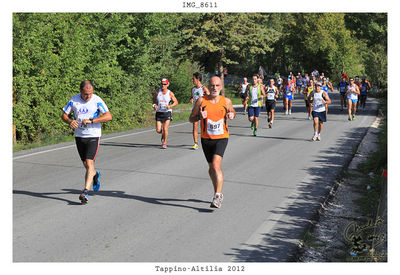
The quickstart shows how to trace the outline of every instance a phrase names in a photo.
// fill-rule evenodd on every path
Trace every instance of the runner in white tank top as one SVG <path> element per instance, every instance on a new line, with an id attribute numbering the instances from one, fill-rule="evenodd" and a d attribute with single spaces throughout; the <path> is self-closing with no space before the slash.
<path id="1" fill-rule="evenodd" d="M 350 84 L 351 85 L 347 86 L 347 90 L 346 95 L 347 93 L 348 111 L 348 120 L 350 121 L 355 119 L 356 108 L 357 108 L 358 95 L 360 95 L 360 92 L 358 87 L 354 82 L 354 78 L 350 78 Z M 353 110 L 353 114 L 352 112 Z"/>
<path id="2" fill-rule="evenodd" d="M 325 105 L 331 103 L 331 100 L 326 92 L 321 89 L 321 84 L 316 82 L 315 86 L 315 90 L 314 91 L 310 93 L 309 97 L 310 103 L 312 97 L 312 104 L 311 102 L 310 104 L 312 108 L 313 125 L 314 131 L 314 135 L 312 139 L 314 141 L 318 140 L 319 142 L 321 139 L 321 134 L 323 123 L 324 122 L 326 122 L 326 109 Z"/>
<path id="3" fill-rule="evenodd" d="M 172 119 L 172 108 L 178 105 L 178 102 L 173 92 L 168 89 L 169 85 L 169 79 L 163 78 L 161 82 L 162 88 L 156 91 L 155 91 L 153 99 L 153 109 L 156 110 L 156 132 L 161 134 L 162 149 L 166 149 L 167 147 L 168 129 L 170 122 Z M 170 105 L 171 100 L 173 103 Z"/>
<path id="4" fill-rule="evenodd" d="M 249 84 L 249 83 L 246 77 L 245 78 L 244 76 L 243 81 L 239 86 L 237 90 L 239 91 L 241 100 L 244 107 L 244 112 L 247 112 L 247 108 L 246 93 L 247 88 Z"/>
<path id="5" fill-rule="evenodd" d="M 195 86 L 192 88 L 191 93 L 191 97 L 190 102 L 193 103 L 193 107 L 194 107 L 197 101 L 197 100 L 205 95 L 209 95 L 210 93 L 208 89 L 204 86 L 203 86 L 201 82 L 202 78 L 201 73 L 197 72 L 193 74 L 193 76 L 192 81 Z M 193 135 L 194 144 L 192 147 L 193 150 L 197 150 L 199 148 L 198 143 L 198 131 L 199 125 L 198 121 L 194 121 L 196 122 L 193 122 L 193 131 L 192 129 Z"/>
<path id="6" fill-rule="evenodd" d="M 279 92 L 278 88 L 274 85 L 276 81 L 272 78 L 270 79 L 269 80 L 269 84 L 266 88 L 266 103 L 265 103 L 267 114 L 268 127 L 271 129 L 274 121 L 274 111 L 276 104 L 276 100 L 279 96 Z"/>

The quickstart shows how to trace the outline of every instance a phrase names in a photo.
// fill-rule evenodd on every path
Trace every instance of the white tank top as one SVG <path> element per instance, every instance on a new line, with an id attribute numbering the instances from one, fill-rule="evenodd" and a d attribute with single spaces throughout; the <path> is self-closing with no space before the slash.
<path id="1" fill-rule="evenodd" d="M 323 93 L 322 91 L 318 93 L 316 92 L 314 92 L 313 99 L 313 108 L 312 110 L 316 112 L 324 112 L 325 110 L 325 104 L 323 102 Z"/>
<path id="2" fill-rule="evenodd" d="M 192 90 L 193 106 L 194 106 L 196 102 L 199 98 L 204 96 L 203 88 L 204 86 L 199 87 L 201 88 L 193 87 Z"/>
<path id="3" fill-rule="evenodd" d="M 267 100 L 272 100 L 276 101 L 276 97 L 275 99 L 276 93 L 275 86 L 272 87 L 272 88 L 268 86 L 268 88 L 266 92 Z"/>
<path id="4" fill-rule="evenodd" d="M 258 86 L 253 86 L 250 92 L 250 99 L 251 101 L 250 106 L 255 107 L 260 107 L 260 103 L 259 100 L 260 100 L 258 96 L 259 96 L 260 85 L 256 85 Z"/>
<path id="5" fill-rule="evenodd" d="M 167 90 L 166 94 L 163 94 L 161 89 L 159 89 L 159 92 L 157 98 L 158 105 L 157 112 L 172 112 L 172 109 L 169 109 L 168 111 L 167 106 L 168 106 L 170 101 L 171 101 L 170 90 Z"/>
<path id="6" fill-rule="evenodd" d="M 244 84 L 245 83 L 241 84 L 241 88 L 242 90 L 241 92 L 243 95 L 246 91 L 246 89 L 249 84 L 250 83 Z"/>
<path id="7" fill-rule="evenodd" d="M 354 92 L 350 91 L 352 90 L 355 91 L 355 86 L 357 85 L 353 84 L 354 85 L 350 87 L 349 85 L 348 88 L 349 93 L 347 97 L 348 99 L 352 99 L 353 100 L 358 99 L 358 95 Z"/>

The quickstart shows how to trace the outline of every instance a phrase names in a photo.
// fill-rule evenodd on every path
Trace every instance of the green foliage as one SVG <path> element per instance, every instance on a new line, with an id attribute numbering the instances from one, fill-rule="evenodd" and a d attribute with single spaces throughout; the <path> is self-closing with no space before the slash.
<path id="1" fill-rule="evenodd" d="M 14 13 L 13 18 L 13 123 L 16 129 L 16 138 L 19 143 L 39 142 L 48 137 L 73 134 L 60 119 L 62 108 L 71 97 L 79 92 L 79 83 L 86 79 L 92 80 L 95 86 L 95 92 L 105 100 L 113 116 L 113 121 L 104 124 L 105 130 L 126 129 L 145 122 L 151 112 L 151 95 L 159 87 L 161 78 L 167 77 L 171 83 L 170 88 L 181 102 L 187 102 L 190 96 L 192 74 L 197 71 L 207 73 L 227 67 L 230 74 L 250 75 L 256 72 L 261 64 L 270 74 L 279 71 L 284 74 L 290 71 L 308 73 L 315 69 L 325 72 L 333 80 L 337 80 L 343 69 L 350 75 L 366 75 L 373 84 L 385 89 L 387 82 L 387 14 L 382 13 L 356 14 L 330 13 L 276 13 L 270 14 L 248 13 L 69 13 Z"/>

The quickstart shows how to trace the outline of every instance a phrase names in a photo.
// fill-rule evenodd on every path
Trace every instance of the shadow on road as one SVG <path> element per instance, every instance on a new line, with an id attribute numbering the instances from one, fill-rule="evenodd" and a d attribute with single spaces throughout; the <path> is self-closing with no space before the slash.
<path id="1" fill-rule="evenodd" d="M 201 213 L 211 213 L 214 211 L 209 208 L 194 207 L 183 204 L 175 203 L 167 203 L 170 202 L 179 202 L 186 203 L 184 202 L 197 203 L 203 203 L 209 205 L 211 201 L 204 201 L 196 199 L 180 199 L 158 198 L 147 197 L 135 195 L 129 195 L 122 191 L 115 191 L 101 190 L 97 192 L 90 192 L 89 197 L 101 196 L 114 197 L 126 199 L 131 199 L 148 203 L 159 205 L 179 207 L 187 208 L 196 210 Z M 73 201 L 58 197 L 57 195 L 73 194 L 76 195 L 77 200 L 79 195 L 83 191 L 75 189 L 61 189 L 66 192 L 48 192 L 42 193 L 26 191 L 18 190 L 14 190 L 12 194 L 19 194 L 31 196 L 46 199 L 50 199 L 62 201 L 66 202 L 70 205 L 81 205 L 79 201 Z"/>
<path id="2" fill-rule="evenodd" d="M 112 142 L 101 142 L 101 145 L 104 146 L 113 146 L 122 147 L 141 148 L 154 148 L 161 149 L 161 144 L 148 144 L 134 143 L 130 143 Z M 168 148 L 183 149 L 187 150 L 187 149 L 191 148 L 192 145 L 184 145 L 186 144 L 180 145 L 172 145 L 168 144 Z"/>
<path id="3" fill-rule="evenodd" d="M 338 140 L 336 144 L 327 150 L 322 150 L 319 159 L 306 168 L 309 179 L 300 183 L 296 192 L 286 198 L 292 203 L 289 206 L 279 207 L 272 211 L 271 219 L 267 221 L 274 224 L 273 229 L 262 234 L 262 243 L 255 245 L 242 243 L 239 248 L 232 248 L 231 252 L 224 254 L 232 257 L 233 261 L 242 262 L 293 262 L 297 260 L 299 249 L 299 243 L 306 229 L 318 219 L 318 210 L 327 197 L 331 189 L 335 186 L 335 182 L 343 171 L 343 167 L 347 167 L 351 160 L 358 146 L 368 129 L 368 127 L 357 127 L 348 132 L 344 133 L 344 138 Z M 337 232 L 338 235 L 344 232 Z"/>

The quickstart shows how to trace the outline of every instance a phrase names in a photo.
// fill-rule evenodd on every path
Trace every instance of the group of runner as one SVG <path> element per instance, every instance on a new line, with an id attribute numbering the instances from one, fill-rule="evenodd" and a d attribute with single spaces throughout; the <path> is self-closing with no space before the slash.
<path id="1" fill-rule="evenodd" d="M 313 120 L 314 135 L 312 141 L 320 141 L 323 123 L 326 122 L 326 117 L 331 100 L 329 96 L 329 90 L 333 92 L 333 86 L 325 76 L 314 71 L 309 78 L 307 73 L 302 77 L 300 73 L 295 77 L 291 72 L 285 82 L 278 73 L 275 78 L 270 78 L 267 85 L 263 86 L 263 77 L 252 75 L 252 83 L 247 82 L 245 77 L 239 87 L 240 94 L 244 108 L 247 112 L 254 136 L 257 136 L 257 131 L 259 124 L 259 116 L 265 99 L 268 127 L 272 128 L 274 121 L 274 112 L 278 97 L 282 94 L 285 115 L 291 115 L 292 105 L 295 93 L 304 95 L 308 118 Z M 194 104 L 189 119 L 193 126 L 193 136 L 194 144 L 192 149 L 198 149 L 198 126 L 200 120 L 200 128 L 202 149 L 209 167 L 209 175 L 213 184 L 214 194 L 210 206 L 214 208 L 220 208 L 223 200 L 222 188 L 223 184 L 223 176 L 221 164 L 229 137 L 228 120 L 234 119 L 236 114 L 231 101 L 223 95 L 223 84 L 220 77 L 214 75 L 209 81 L 208 89 L 202 83 L 202 77 L 200 73 L 193 73 L 193 85 L 190 102 Z M 93 93 L 93 85 L 90 80 L 81 81 L 80 93 L 72 97 L 63 109 L 62 120 L 75 130 L 75 139 L 79 155 L 86 170 L 84 188 L 79 197 L 80 201 L 84 204 L 88 202 L 88 194 L 91 187 L 97 192 L 100 187 L 100 172 L 95 170 L 94 164 L 99 149 L 101 133 L 101 124 L 112 119 L 111 113 L 103 100 Z M 157 133 L 161 134 L 161 148 L 167 149 L 168 129 L 172 116 L 172 108 L 179 104 L 173 92 L 168 89 L 170 84 L 167 78 L 162 78 L 160 88 L 154 92 L 153 101 L 153 108 L 156 112 L 155 116 Z M 345 96 L 348 104 L 349 120 L 354 120 L 356 110 L 358 106 L 358 96 L 360 96 L 361 107 L 365 108 L 366 95 L 371 86 L 364 76 L 361 82 L 357 82 L 351 77 L 348 82 L 345 76 L 338 86 L 341 96 L 341 106 L 346 103 Z M 73 118 L 69 117 L 73 112 Z"/>
<path id="2" fill-rule="evenodd" d="M 333 92 L 334 88 L 332 84 L 322 71 L 321 75 L 316 69 L 310 75 L 306 73 L 303 77 L 299 72 L 295 77 L 291 71 L 285 81 L 277 72 L 275 76 L 269 79 L 267 86 L 263 86 L 263 76 L 253 75 L 253 85 L 247 82 L 247 78 L 244 78 L 238 89 L 245 111 L 248 110 L 248 115 L 251 122 L 251 127 L 253 131 L 253 135 L 257 135 L 258 118 L 263 104 L 263 98 L 266 98 L 265 103 L 267 114 L 268 127 L 272 128 L 274 116 L 274 111 L 277 99 L 282 95 L 282 102 L 285 115 L 291 115 L 295 94 L 303 94 L 307 113 L 308 120 L 315 120 L 315 112 L 320 113 L 324 111 L 325 115 L 321 116 L 318 123 L 314 123 L 314 128 L 322 122 L 326 122 L 326 116 L 328 113 L 328 105 L 331 101 L 329 98 L 329 92 Z M 340 93 L 341 107 L 342 112 L 344 106 L 348 105 L 348 120 L 354 120 L 357 109 L 360 105 L 364 110 L 368 92 L 371 88 L 371 84 L 367 81 L 366 77 L 362 77 L 362 82 L 359 81 L 359 77 L 349 78 L 349 82 L 347 82 L 348 75 L 343 72 L 342 79 L 337 87 Z M 313 101 L 319 101 L 319 98 L 314 100 L 314 94 L 319 92 L 317 87 L 320 87 L 323 95 L 322 101 L 324 108 L 321 107 Z M 320 140 L 320 131 L 318 131 L 316 136 L 314 132 L 313 140 Z M 316 128 L 322 129 L 322 125 Z M 251 108 L 247 107 L 250 103 Z"/>

